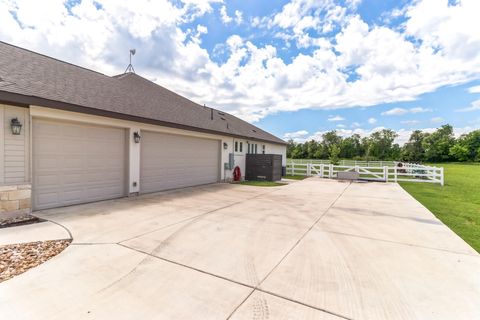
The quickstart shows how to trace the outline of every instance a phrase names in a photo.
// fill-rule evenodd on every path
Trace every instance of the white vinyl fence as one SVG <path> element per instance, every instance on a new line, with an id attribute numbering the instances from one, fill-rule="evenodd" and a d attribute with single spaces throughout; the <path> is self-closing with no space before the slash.
<path id="1" fill-rule="evenodd" d="M 385 164 L 384 166 L 374 166 L 371 162 L 366 165 L 357 164 L 349 165 L 344 165 L 341 163 L 337 165 L 321 163 L 303 163 L 295 161 L 287 161 L 287 174 L 292 175 L 317 176 L 324 178 L 336 178 L 339 171 L 353 171 L 359 173 L 360 179 L 373 181 L 396 182 L 404 181 L 413 182 L 417 182 L 436 183 L 444 185 L 444 172 L 443 167 L 435 167 L 409 163 L 399 162 L 392 162 L 391 166 Z"/>
<path id="2" fill-rule="evenodd" d="M 371 161 L 351 160 L 339 160 L 339 165 L 344 166 L 356 166 L 354 165 L 363 166 L 379 167 L 388 166 L 395 166 L 397 162 L 393 161 Z M 331 160 L 311 159 L 287 159 L 287 164 L 291 163 L 300 164 L 324 164 L 329 165 Z"/>

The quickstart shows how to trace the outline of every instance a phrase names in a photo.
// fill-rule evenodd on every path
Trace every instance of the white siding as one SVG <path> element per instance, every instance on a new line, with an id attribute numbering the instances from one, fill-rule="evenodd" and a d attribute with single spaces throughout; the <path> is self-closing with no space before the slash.
<path id="1" fill-rule="evenodd" d="M 0 120 L 1 124 L 0 131 L 2 138 L 0 144 L 0 183 L 5 185 L 10 184 L 21 183 L 30 181 L 30 146 L 29 142 L 30 138 L 30 124 L 29 109 L 27 108 L 4 105 L 0 105 Z M 13 135 L 11 131 L 11 127 L 10 123 L 13 118 L 18 118 L 22 126 L 21 135 Z"/>

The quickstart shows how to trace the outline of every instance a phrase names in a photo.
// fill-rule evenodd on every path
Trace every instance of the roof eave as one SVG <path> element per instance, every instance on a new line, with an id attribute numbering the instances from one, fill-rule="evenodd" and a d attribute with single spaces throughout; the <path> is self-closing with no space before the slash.
<path id="1" fill-rule="evenodd" d="M 0 103 L 10 104 L 22 107 L 27 107 L 31 105 L 36 105 L 61 110 L 81 113 L 107 117 L 118 119 L 156 125 L 185 130 L 233 137 L 237 138 L 248 139 L 281 145 L 287 145 L 288 143 L 282 140 L 282 142 L 252 137 L 244 136 L 236 134 L 213 130 L 195 127 L 181 124 L 146 118 L 120 113 L 92 108 L 54 100 L 33 96 L 24 95 L 0 90 Z"/>

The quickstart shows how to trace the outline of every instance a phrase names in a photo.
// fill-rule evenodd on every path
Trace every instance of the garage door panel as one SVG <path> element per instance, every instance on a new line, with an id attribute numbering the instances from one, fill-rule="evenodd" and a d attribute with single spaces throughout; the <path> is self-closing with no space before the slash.
<path id="1" fill-rule="evenodd" d="M 141 180 L 140 182 L 141 192 L 151 192 L 204 184 L 217 182 L 219 178 L 220 165 L 219 160 L 220 144 L 218 140 L 204 139 L 200 138 L 149 132 L 142 132 L 141 159 Z"/>
<path id="2" fill-rule="evenodd" d="M 114 128 L 41 119 L 33 119 L 33 203 L 34 209 L 42 209 L 114 198 L 124 196 L 126 187 L 126 156 L 125 133 L 124 129 Z"/>

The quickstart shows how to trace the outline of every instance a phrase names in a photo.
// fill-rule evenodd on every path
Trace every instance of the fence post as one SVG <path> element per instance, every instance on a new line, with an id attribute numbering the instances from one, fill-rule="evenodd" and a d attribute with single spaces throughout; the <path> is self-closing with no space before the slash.
<path id="1" fill-rule="evenodd" d="M 388 168 L 387 166 L 383 166 L 383 173 L 385 182 L 388 182 Z"/>
<path id="2" fill-rule="evenodd" d="M 330 164 L 329 167 L 329 178 L 333 178 L 333 164 Z"/>
<path id="3" fill-rule="evenodd" d="M 441 173 L 440 180 L 441 186 L 444 186 L 444 169 L 442 166 L 440 169 L 440 175 Z"/>
<path id="4" fill-rule="evenodd" d="M 323 178 L 324 176 L 324 164 L 322 164 L 324 163 L 320 164 L 320 177 Z"/>
<path id="5" fill-rule="evenodd" d="M 394 181 L 396 184 L 397 180 L 397 166 L 395 166 L 394 169 Z"/>
<path id="6" fill-rule="evenodd" d="M 311 176 L 311 163 L 308 163 L 306 169 L 307 176 Z"/>
<path id="7" fill-rule="evenodd" d="M 295 164 L 293 161 L 291 164 L 291 174 L 292 176 L 295 175 L 295 169 L 294 168 Z"/>
<path id="8" fill-rule="evenodd" d="M 355 165 L 355 170 L 354 168 L 355 172 L 359 172 L 359 166 L 357 165 Z"/>

